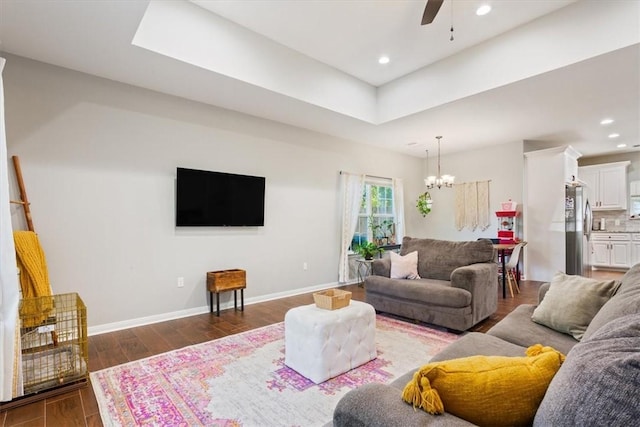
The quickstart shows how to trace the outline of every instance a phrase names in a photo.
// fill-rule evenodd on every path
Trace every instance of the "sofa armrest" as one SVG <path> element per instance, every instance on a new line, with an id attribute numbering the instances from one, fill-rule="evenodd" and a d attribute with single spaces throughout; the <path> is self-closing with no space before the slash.
<path id="1" fill-rule="evenodd" d="M 382 259 L 377 259 L 373 261 L 371 268 L 371 274 L 379 276 L 390 277 L 391 262 L 390 258 L 380 258 Z"/>
<path id="2" fill-rule="evenodd" d="M 375 383 L 371 383 L 359 387 L 347 393 L 338 403 L 334 411 L 333 420 L 333 427 L 361 427 L 418 426 L 472 426 L 470 423 L 447 413 L 440 415 L 431 415 L 420 409 L 415 409 L 410 405 L 404 402 L 401 397 L 402 391 L 394 387 Z"/>
<path id="3" fill-rule="evenodd" d="M 543 283 L 540 287 L 538 293 L 538 304 L 540 304 L 544 298 L 550 287 L 550 283 Z"/>
<path id="4" fill-rule="evenodd" d="M 496 263 L 477 263 L 457 268 L 453 271 L 450 278 L 452 286 L 465 289 L 474 295 L 479 292 L 483 292 L 497 290 L 498 280 L 498 268 Z"/>
<path id="5" fill-rule="evenodd" d="M 493 314 L 497 310 L 498 274 L 498 267 L 496 263 L 490 262 L 485 263 L 478 263 L 460 267 L 454 270 L 451 275 L 451 286 L 464 289 L 471 293 L 472 297 L 471 305 L 472 309 L 473 325 Z"/>

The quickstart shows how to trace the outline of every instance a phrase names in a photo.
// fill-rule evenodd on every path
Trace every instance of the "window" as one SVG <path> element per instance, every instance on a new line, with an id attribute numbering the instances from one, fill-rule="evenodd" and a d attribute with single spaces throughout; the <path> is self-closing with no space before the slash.
<path id="1" fill-rule="evenodd" d="M 394 201 L 392 184 L 390 180 L 378 180 L 368 179 L 365 183 L 360 210 L 358 224 L 351 243 L 351 249 L 368 242 L 373 242 L 379 245 L 394 244 L 396 240 L 395 228 L 396 222 L 394 215 Z"/>

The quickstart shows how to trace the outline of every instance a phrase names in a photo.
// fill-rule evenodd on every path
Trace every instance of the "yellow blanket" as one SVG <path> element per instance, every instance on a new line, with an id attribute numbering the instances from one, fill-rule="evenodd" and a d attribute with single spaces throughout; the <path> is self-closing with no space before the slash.
<path id="1" fill-rule="evenodd" d="M 30 327 L 39 325 L 46 319 L 53 306 L 53 298 L 50 298 L 52 294 L 44 252 L 35 233 L 30 231 L 14 231 L 14 239 L 18 266 L 20 273 L 20 281 L 22 292 L 22 300 L 20 310 L 20 317 L 22 321 L 22 327 Z"/>

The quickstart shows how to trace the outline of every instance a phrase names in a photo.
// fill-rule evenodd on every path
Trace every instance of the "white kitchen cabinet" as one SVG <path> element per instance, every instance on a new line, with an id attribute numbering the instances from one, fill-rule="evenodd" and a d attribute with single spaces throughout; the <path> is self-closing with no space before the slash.
<path id="1" fill-rule="evenodd" d="M 631 252 L 632 253 L 631 266 L 640 263 L 640 233 L 636 233 L 632 234 L 632 239 L 631 243 L 632 247 Z"/>
<path id="2" fill-rule="evenodd" d="M 631 235 L 628 233 L 592 233 L 592 255 L 591 262 L 594 267 L 629 268 L 632 264 L 632 248 Z"/>
<path id="3" fill-rule="evenodd" d="M 611 267 L 618 268 L 629 268 L 631 265 L 631 242 L 611 242 L 611 258 L 610 263 Z"/>
<path id="4" fill-rule="evenodd" d="M 578 179 L 584 183 L 587 189 L 587 197 L 590 203 L 591 209 L 593 210 L 597 209 L 598 199 L 597 191 L 599 184 L 599 169 L 595 167 L 589 166 L 583 167 L 578 167 Z"/>
<path id="5" fill-rule="evenodd" d="M 610 265 L 610 257 L 609 242 L 603 241 L 592 241 L 592 257 L 591 261 L 593 266 L 601 266 L 606 267 Z"/>
<path id="6" fill-rule="evenodd" d="M 627 210 L 627 168 L 630 163 L 629 161 L 620 162 L 578 167 L 578 178 L 586 184 L 588 193 L 588 197 L 592 210 Z"/>

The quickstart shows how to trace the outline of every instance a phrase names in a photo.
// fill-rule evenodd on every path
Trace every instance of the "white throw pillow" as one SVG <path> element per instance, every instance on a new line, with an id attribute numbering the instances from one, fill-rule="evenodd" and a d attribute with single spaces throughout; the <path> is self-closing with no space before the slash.
<path id="1" fill-rule="evenodd" d="M 404 256 L 402 256 L 394 252 L 390 252 L 391 265 L 390 276 L 391 278 L 402 279 L 419 279 L 420 277 L 417 272 L 418 252 L 414 251 Z"/>

